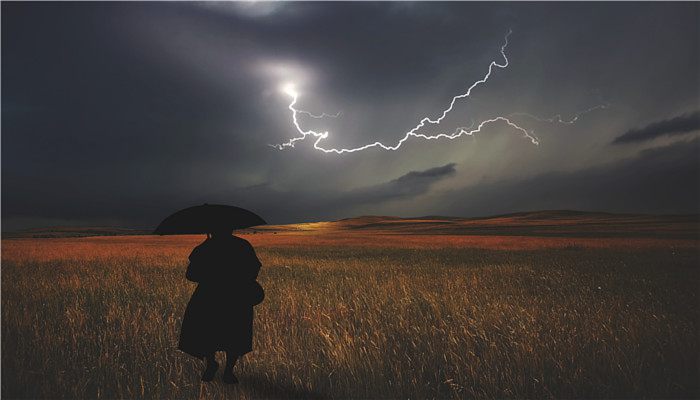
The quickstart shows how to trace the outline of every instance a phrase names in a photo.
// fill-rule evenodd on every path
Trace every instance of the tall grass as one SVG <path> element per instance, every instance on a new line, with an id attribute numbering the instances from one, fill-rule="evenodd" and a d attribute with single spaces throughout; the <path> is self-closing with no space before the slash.
<path id="1" fill-rule="evenodd" d="M 266 301 L 256 308 L 254 349 L 237 367 L 241 384 L 231 388 L 219 382 L 200 384 L 201 362 L 176 350 L 181 317 L 194 285 L 184 279 L 185 259 L 131 248 L 102 257 L 41 257 L 9 256 L 20 244 L 4 240 L 2 271 L 2 398 L 347 398 L 456 398 L 698 397 L 698 250 L 657 250 L 560 249 L 541 251 L 499 251 L 458 249 L 417 249 L 346 247 L 267 247 L 257 249 L 264 266 L 259 278 L 267 293 Z"/>

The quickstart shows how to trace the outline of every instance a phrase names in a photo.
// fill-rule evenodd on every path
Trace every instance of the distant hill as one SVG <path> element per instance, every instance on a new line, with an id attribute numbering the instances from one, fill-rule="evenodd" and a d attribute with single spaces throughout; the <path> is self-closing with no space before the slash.
<path id="1" fill-rule="evenodd" d="M 700 238 L 700 215 L 663 215 L 619 214 L 562 210 L 523 212 L 485 217 L 467 218 L 435 216 L 404 218 L 385 216 L 366 216 L 343 219 L 339 221 L 259 227 L 250 231 L 338 231 L 373 232 L 404 234 L 494 235 L 557 236 L 594 237 L 653 237 Z"/>
<path id="2" fill-rule="evenodd" d="M 665 215 L 619 214 L 562 210 L 547 210 L 470 218 L 435 216 L 404 218 L 389 216 L 363 216 L 335 221 L 263 226 L 243 230 L 239 233 L 255 234 L 260 233 L 323 233 L 342 232 L 395 234 L 474 235 L 604 237 L 656 237 L 700 239 L 700 215 Z M 80 228 L 71 227 L 53 227 L 55 228 L 33 229 L 19 232 L 3 233 L 3 238 L 40 237 L 72 237 L 128 235 L 147 235 L 152 231 L 123 228 L 97 227 Z"/>

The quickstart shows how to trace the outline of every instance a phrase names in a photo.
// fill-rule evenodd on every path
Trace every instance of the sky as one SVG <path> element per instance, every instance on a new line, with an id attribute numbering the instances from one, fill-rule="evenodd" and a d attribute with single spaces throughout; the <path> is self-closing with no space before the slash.
<path id="1" fill-rule="evenodd" d="M 547 209 L 666 214 L 700 213 L 700 3 L 555 3 L 292 2 L 2 3 L 2 230 L 62 225 L 152 227 L 173 211 L 202 203 L 230 204 L 251 209 L 272 223 L 330 220 L 362 215 L 419 216 L 423 215 L 478 216 Z M 486 80 L 456 102 L 441 124 L 428 124 L 416 132 L 429 137 L 503 116 L 537 138 L 537 144 L 502 120 L 486 124 L 472 135 L 431 140 L 411 136 L 395 152 L 375 148 L 340 155 L 314 149 L 315 138 L 296 141 L 294 147 L 272 147 L 300 136 L 292 118 L 290 87 L 297 96 L 293 109 L 339 116 L 316 118 L 297 112 L 300 129 L 329 133 L 316 144 L 325 149 L 357 148 L 377 141 L 392 147 L 425 117 L 436 119 L 449 107 L 452 99 L 486 76 L 492 62 L 505 65 L 501 50 L 507 35 L 507 68 L 494 67 Z"/>

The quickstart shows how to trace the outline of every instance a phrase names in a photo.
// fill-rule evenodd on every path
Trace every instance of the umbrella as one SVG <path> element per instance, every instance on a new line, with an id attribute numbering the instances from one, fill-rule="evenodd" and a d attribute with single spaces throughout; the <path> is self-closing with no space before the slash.
<path id="1" fill-rule="evenodd" d="M 264 220 L 253 212 L 237 207 L 225 205 L 215 205 L 206 204 L 198 206 L 190 207 L 179 211 L 169 216 L 162 221 L 153 233 L 163 235 L 188 234 L 195 234 L 210 233 L 217 230 L 226 229 L 234 230 L 246 228 L 259 225 L 266 224 Z"/>

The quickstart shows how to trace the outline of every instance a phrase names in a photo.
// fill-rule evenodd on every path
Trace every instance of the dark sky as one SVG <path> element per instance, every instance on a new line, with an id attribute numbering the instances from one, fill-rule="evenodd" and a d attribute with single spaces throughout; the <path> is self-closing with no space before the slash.
<path id="1" fill-rule="evenodd" d="M 205 202 L 232 204 L 252 209 L 273 223 L 335 219 L 364 214 L 473 216 L 541 209 L 658 213 L 697 213 L 700 202 L 700 3 L 398 3 L 274 3 L 258 2 L 236 3 L 2 3 L 2 230 L 51 225 L 110 225 L 152 227 L 173 210 Z M 293 82 L 300 96 L 296 107 L 319 114 L 342 112 L 340 118 L 315 119 L 300 115 L 303 128 L 331 132 L 323 147 L 351 148 L 378 141 L 393 145 L 425 116 L 437 118 L 455 96 L 484 76 L 491 61 L 503 62 L 499 50 L 510 28 L 507 69 L 495 69 L 487 82 L 459 101 L 443 123 L 419 131 L 429 136 L 498 116 L 507 116 L 539 137 L 538 146 L 504 123 L 488 124 L 479 134 L 451 140 L 408 140 L 397 152 L 374 149 L 340 155 L 316 151 L 310 138 L 283 152 L 270 146 L 297 136 L 283 85 Z M 544 120 L 559 114 L 565 122 L 591 107 L 572 124 Z"/>

